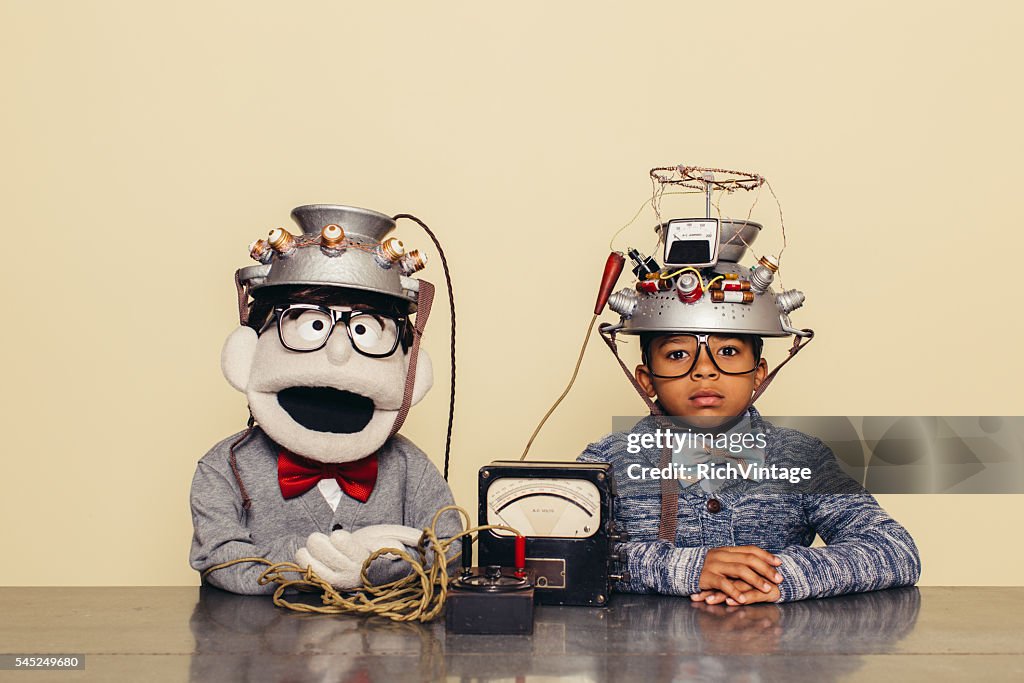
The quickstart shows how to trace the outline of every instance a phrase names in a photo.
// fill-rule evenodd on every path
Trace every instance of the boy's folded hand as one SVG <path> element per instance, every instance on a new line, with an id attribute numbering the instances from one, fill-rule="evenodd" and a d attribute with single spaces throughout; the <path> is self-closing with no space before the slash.
<path id="1" fill-rule="evenodd" d="M 750 604 L 754 602 L 773 601 L 779 598 L 778 584 L 783 580 L 776 567 L 782 563 L 779 558 L 756 546 L 746 546 L 714 548 L 708 551 L 699 580 L 701 592 L 691 597 L 695 600 L 709 600 L 715 592 L 719 592 L 736 604 Z"/>
<path id="2" fill-rule="evenodd" d="M 778 585 L 773 584 L 771 590 L 767 593 L 752 587 L 742 580 L 734 580 L 733 584 L 744 594 L 745 599 L 742 605 L 749 605 L 761 602 L 776 602 L 782 597 Z M 719 605 L 723 604 L 734 607 L 742 604 L 720 591 L 716 590 L 704 590 L 689 597 L 696 603 L 705 603 L 709 605 Z"/>

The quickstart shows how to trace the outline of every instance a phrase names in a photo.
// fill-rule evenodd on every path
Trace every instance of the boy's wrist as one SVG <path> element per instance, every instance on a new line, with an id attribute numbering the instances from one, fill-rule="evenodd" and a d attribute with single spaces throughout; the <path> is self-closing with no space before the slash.
<path id="1" fill-rule="evenodd" d="M 691 595 L 700 591 L 700 581 L 703 571 L 706 558 L 709 548 L 703 547 L 688 548 L 693 553 L 692 563 L 692 567 L 688 572 L 688 583 L 685 594 Z"/>
<path id="2" fill-rule="evenodd" d="M 627 542 L 622 547 L 631 584 L 666 594 L 689 595 L 699 592 L 700 579 L 708 549 L 704 547 L 679 548 L 663 541 Z"/>
<path id="3" fill-rule="evenodd" d="M 803 574 L 796 560 L 791 556 L 782 551 L 774 554 L 783 562 L 778 568 L 784 579 L 779 585 L 780 597 L 776 602 L 787 602 L 805 599 L 809 594 L 810 590 L 803 578 Z"/>

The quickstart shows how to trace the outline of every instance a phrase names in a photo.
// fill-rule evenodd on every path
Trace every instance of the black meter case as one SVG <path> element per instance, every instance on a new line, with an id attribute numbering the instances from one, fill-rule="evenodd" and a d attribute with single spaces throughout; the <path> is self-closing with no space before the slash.
<path id="1" fill-rule="evenodd" d="M 611 464 L 603 463 L 495 461 L 479 470 L 479 525 L 500 524 L 515 528 L 526 537 L 526 568 L 533 573 L 538 603 L 550 605 L 602 606 L 607 605 L 613 582 L 622 577 L 615 574 L 613 544 L 621 539 L 614 528 L 613 507 L 615 491 Z M 479 565 L 514 566 L 514 534 L 493 529 L 479 532 L 478 560 Z"/>

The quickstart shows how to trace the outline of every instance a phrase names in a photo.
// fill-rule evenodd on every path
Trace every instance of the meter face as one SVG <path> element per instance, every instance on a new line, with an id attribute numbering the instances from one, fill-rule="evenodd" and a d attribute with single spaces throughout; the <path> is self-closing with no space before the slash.
<path id="1" fill-rule="evenodd" d="M 673 219 L 667 225 L 664 236 L 665 247 L 664 260 L 667 267 L 711 267 L 718 261 L 718 245 L 720 237 L 720 226 L 717 219 Z"/>
<path id="2" fill-rule="evenodd" d="M 503 524 L 519 530 L 525 537 L 587 538 L 596 533 L 600 525 L 600 492 L 593 483 L 584 479 L 566 478 L 524 478 L 502 477 L 493 481 L 487 490 L 487 523 L 492 524 Z M 492 530 L 496 534 L 502 536 L 513 536 L 510 532 L 502 530 Z"/>

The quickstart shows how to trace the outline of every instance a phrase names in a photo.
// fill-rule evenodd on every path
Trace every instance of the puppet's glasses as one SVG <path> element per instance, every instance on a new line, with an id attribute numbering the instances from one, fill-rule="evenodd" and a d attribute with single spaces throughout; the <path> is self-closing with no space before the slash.
<path id="1" fill-rule="evenodd" d="M 391 356 L 397 348 L 406 324 L 405 318 L 377 311 L 351 310 L 339 311 L 323 306 L 311 304 L 292 304 L 274 308 L 280 341 L 288 349 L 299 352 L 311 352 L 324 348 L 338 321 L 342 322 L 353 347 L 360 354 L 373 358 L 381 358 Z"/>
<path id="2" fill-rule="evenodd" d="M 742 375 L 754 372 L 760 362 L 749 342 L 728 335 L 706 334 L 679 334 L 657 343 L 657 349 L 650 349 L 646 361 L 651 374 L 655 377 L 669 379 L 684 377 L 689 374 L 697 364 L 702 348 L 708 349 L 708 356 L 713 366 L 720 372 L 727 375 Z"/>

